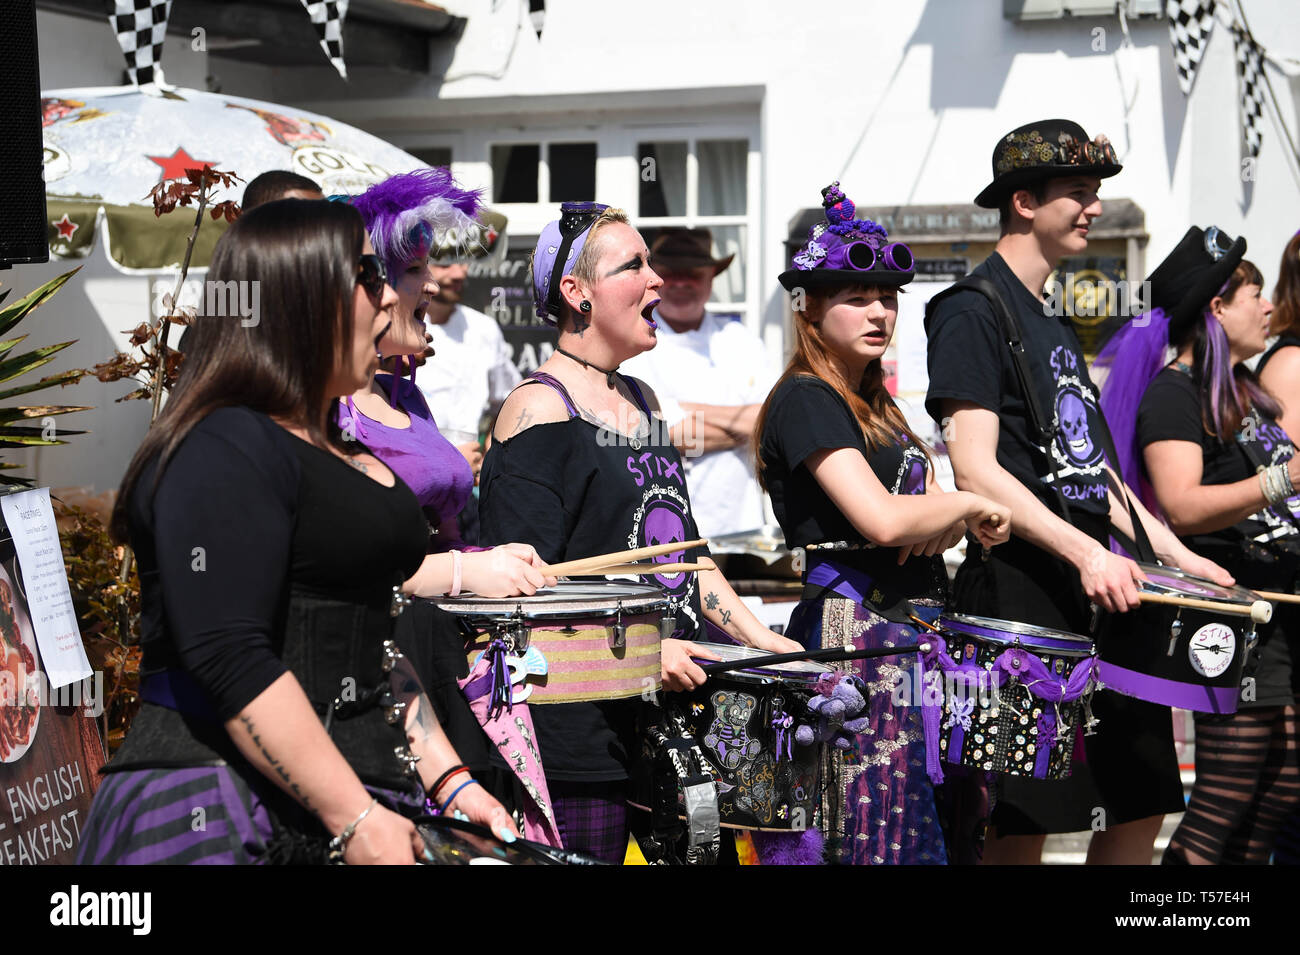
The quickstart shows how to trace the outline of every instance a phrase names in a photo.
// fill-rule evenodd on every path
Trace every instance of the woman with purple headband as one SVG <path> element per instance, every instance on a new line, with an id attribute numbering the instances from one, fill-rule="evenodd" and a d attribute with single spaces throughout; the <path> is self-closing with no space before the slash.
<path id="1" fill-rule="evenodd" d="M 1277 423 L 1281 408 L 1243 363 L 1264 350 L 1272 306 L 1262 295 L 1263 276 L 1244 258 L 1245 239 L 1232 240 L 1216 228 L 1192 228 L 1148 280 L 1153 310 L 1123 326 L 1099 354 L 1097 366 L 1108 370 L 1100 401 L 1114 435 L 1125 479 L 1192 549 L 1219 563 L 1248 588 L 1293 592 L 1300 564 L 1300 462 L 1289 435 Z M 1230 715 L 1196 713 L 1196 783 L 1187 810 L 1164 855 L 1165 864 L 1267 863 L 1279 824 L 1300 802 L 1295 695 L 1292 686 L 1292 659 L 1300 622 L 1295 606 L 1278 604 L 1272 621 L 1258 630 L 1258 648 L 1249 656 L 1237 712 Z"/>
<path id="2" fill-rule="evenodd" d="M 918 643 L 912 613 L 931 623 L 943 609 L 948 577 L 940 554 L 971 531 L 987 548 L 1008 540 L 1011 509 L 969 492 L 941 493 L 935 482 L 928 449 L 915 435 L 885 388 L 881 360 L 894 331 L 900 288 L 915 277 L 911 252 L 873 221 L 856 218 L 854 205 L 834 183 L 822 191 L 827 222 L 818 224 L 779 282 L 795 297 L 795 351 L 783 375 L 762 407 L 757 424 L 757 471 L 791 548 L 807 549 L 802 598 L 791 617 L 788 634 L 811 648 L 849 645 L 869 649 Z M 846 750 L 832 754 L 824 783 L 822 822 L 827 861 L 840 864 L 944 864 L 947 856 L 933 784 L 941 780 L 938 709 L 921 707 L 921 660 L 915 656 L 871 659 L 835 665 L 853 676 L 867 703 L 867 725 Z"/>
<path id="3" fill-rule="evenodd" d="M 560 219 L 545 226 L 534 251 L 532 269 L 537 316 L 559 328 L 556 352 L 510 395 L 499 414 L 482 471 L 480 497 L 483 539 L 527 541 L 549 562 L 662 543 L 698 539 L 681 460 L 672 443 L 654 395 L 641 381 L 618 374 L 620 363 L 655 346 L 656 326 L 652 313 L 662 281 L 650 265 L 648 248 L 622 212 L 597 203 L 564 203 Z M 640 700 L 539 706 L 533 712 L 563 845 L 616 863 L 624 857 L 628 840 L 627 802 L 630 761 L 641 751 L 635 724 Z M 768 630 L 756 619 L 717 570 L 656 575 L 648 579 L 661 587 L 676 617 L 676 630 L 662 645 L 663 684 L 670 691 L 700 686 L 706 677 L 691 657 L 716 659 L 706 648 L 688 642 L 702 635 L 706 620 L 742 644 L 781 653 L 800 646 Z M 657 563 L 694 559 L 705 550 L 684 548 L 656 559 Z"/>
<path id="4" fill-rule="evenodd" d="M 437 288 L 428 260 L 436 239 L 452 230 L 464 235 L 479 209 L 479 193 L 460 189 L 446 168 L 425 168 L 383 180 L 350 202 L 360 213 L 397 296 L 390 327 L 379 343 L 380 359 L 395 359 L 395 374 L 377 370 L 365 387 L 340 401 L 336 417 L 344 437 L 362 443 L 413 490 L 430 525 L 429 552 L 451 563 L 460 587 L 484 597 L 532 593 L 534 550 L 529 545 L 512 544 L 495 549 L 467 548 L 460 544 L 457 517 L 472 492 L 474 477 L 467 461 L 439 430 L 424 397 L 413 381 L 416 359 L 426 348 L 423 314 Z M 511 778 L 503 762 L 492 760 L 493 748 L 456 682 L 467 675 L 464 639 L 455 618 L 428 601 L 416 600 L 399 619 L 396 638 L 429 692 L 440 724 L 430 731 L 438 746 L 430 772 L 445 776 L 433 799 L 444 798 L 470 778 L 483 784 L 463 790 L 451 806 L 476 822 L 509 832 L 514 828 L 499 798 L 514 806 Z M 443 770 L 464 764 L 465 771 L 448 776 Z M 545 828 L 528 833 L 535 838 L 546 839 Z M 401 375 L 409 360 L 412 378 Z"/>

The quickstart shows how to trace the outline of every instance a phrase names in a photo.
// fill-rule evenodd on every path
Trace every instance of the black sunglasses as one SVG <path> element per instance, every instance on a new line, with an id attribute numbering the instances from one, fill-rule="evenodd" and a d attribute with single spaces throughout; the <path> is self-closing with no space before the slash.
<path id="1" fill-rule="evenodd" d="M 381 300 L 384 287 L 388 281 L 386 270 L 382 261 L 377 255 L 372 253 L 360 255 L 358 263 L 357 283 L 365 290 L 371 299 L 377 303 Z"/>

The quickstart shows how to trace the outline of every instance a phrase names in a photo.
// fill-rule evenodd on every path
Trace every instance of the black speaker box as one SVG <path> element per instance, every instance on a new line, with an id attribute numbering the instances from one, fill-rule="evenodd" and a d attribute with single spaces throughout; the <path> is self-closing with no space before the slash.
<path id="1" fill-rule="evenodd" d="M 49 257 L 45 195 L 35 0 L 1 0 L 0 5 L 0 269 L 14 263 L 47 262 Z"/>

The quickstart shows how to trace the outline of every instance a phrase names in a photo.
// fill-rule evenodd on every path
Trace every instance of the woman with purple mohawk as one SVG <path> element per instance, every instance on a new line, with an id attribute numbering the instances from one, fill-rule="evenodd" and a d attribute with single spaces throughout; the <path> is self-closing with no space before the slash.
<path id="1" fill-rule="evenodd" d="M 451 230 L 463 235 L 479 210 L 479 192 L 461 189 L 446 168 L 426 168 L 384 179 L 350 202 L 360 212 L 398 300 L 389 328 L 377 344 L 381 361 L 396 358 L 396 373 L 375 372 L 365 387 L 338 402 L 337 416 L 344 438 L 362 443 L 414 491 L 429 523 L 429 553 L 444 554 L 452 569 L 452 596 L 464 589 L 486 597 L 535 593 L 541 575 L 531 566 L 541 562 L 531 545 L 509 544 L 488 550 L 460 546 L 456 517 L 471 495 L 475 479 L 467 461 L 439 430 L 425 399 L 413 382 L 416 359 L 426 348 L 423 315 L 437 287 L 430 274 L 429 255 Z M 400 618 L 395 638 L 428 690 L 441 726 L 430 726 L 430 738 L 436 741 L 432 774 L 443 773 L 433 800 L 449 800 L 449 807 L 497 831 L 514 831 L 508 812 L 491 792 L 511 803 L 511 776 L 490 762 L 491 745 L 455 682 L 467 674 L 463 639 L 454 617 L 419 599 Z M 548 832 L 534 830 L 527 834 L 548 842 Z M 411 379 L 402 377 L 409 355 Z M 465 789 L 466 779 L 483 783 Z"/>
<path id="2" fill-rule="evenodd" d="M 1192 228 L 1148 280 L 1151 311 L 1124 326 L 1104 348 L 1096 364 L 1109 370 L 1100 401 L 1113 430 L 1126 481 L 1141 492 L 1189 547 L 1217 562 L 1248 587 L 1293 592 L 1300 564 L 1300 463 L 1291 440 L 1277 421 L 1281 408 L 1243 363 L 1264 350 L 1272 306 L 1262 295 L 1263 276 L 1244 258 L 1245 239 L 1232 240 L 1217 228 Z M 1279 824 L 1300 802 L 1300 773 L 1291 653 L 1300 625 L 1297 608 L 1279 603 L 1271 623 L 1258 630 L 1258 649 L 1249 656 L 1237 711 L 1229 715 L 1196 713 L 1196 783 L 1186 812 L 1164 855 L 1165 864 L 1267 863 Z"/>

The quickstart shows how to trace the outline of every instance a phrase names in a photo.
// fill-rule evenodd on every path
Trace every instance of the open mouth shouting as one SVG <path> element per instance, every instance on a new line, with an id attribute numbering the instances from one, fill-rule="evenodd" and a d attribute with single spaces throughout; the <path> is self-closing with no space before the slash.
<path id="1" fill-rule="evenodd" d="M 658 325 L 653 316 L 654 309 L 658 306 L 660 299 L 654 299 L 641 309 L 641 315 L 643 319 L 653 330 L 657 330 Z"/>

